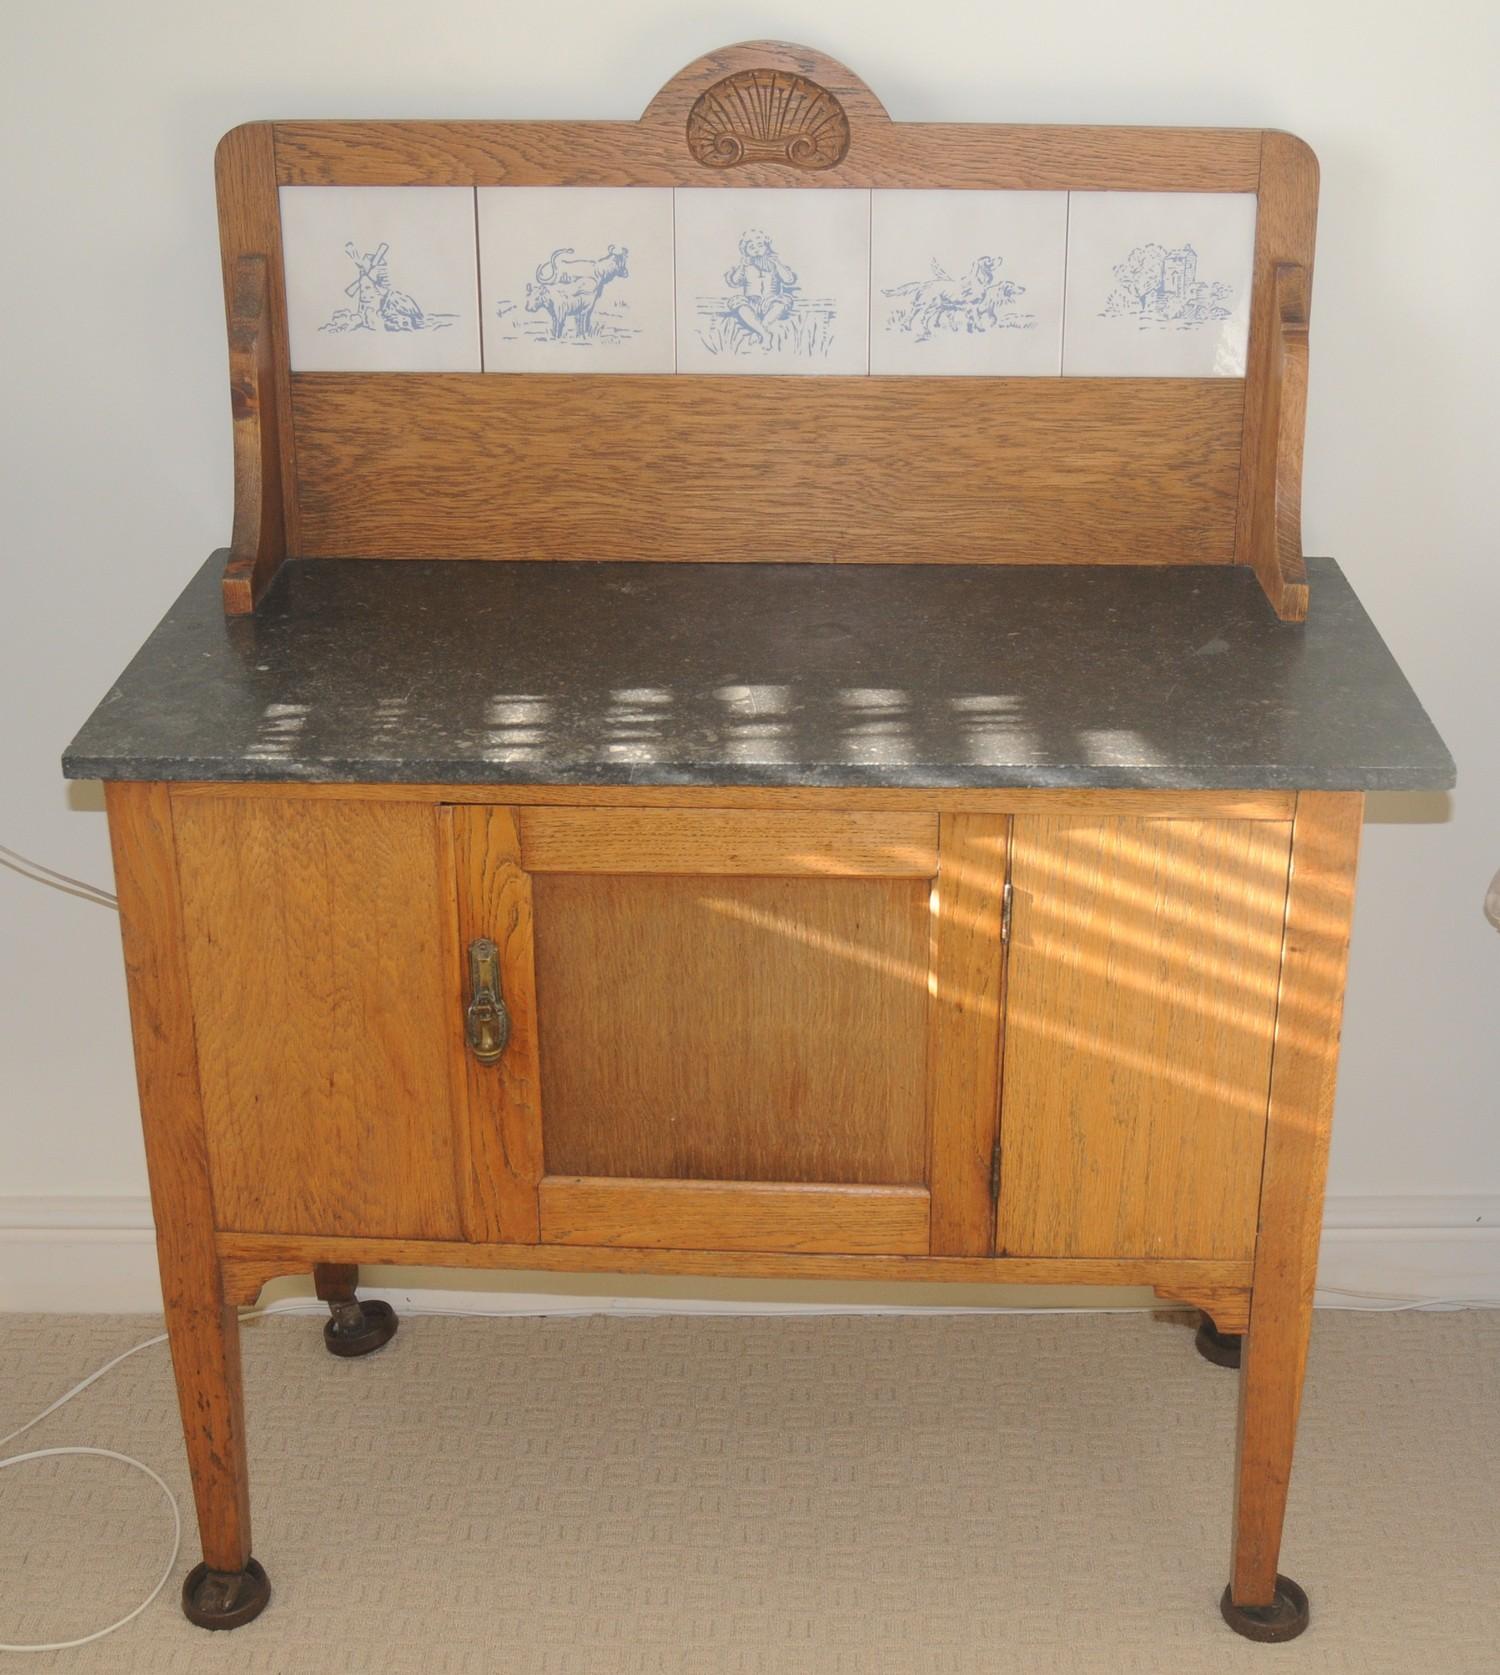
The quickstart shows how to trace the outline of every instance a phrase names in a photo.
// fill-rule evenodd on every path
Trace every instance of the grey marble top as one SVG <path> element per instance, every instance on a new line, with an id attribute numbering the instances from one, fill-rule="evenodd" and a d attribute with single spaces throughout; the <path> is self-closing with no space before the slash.
<path id="1" fill-rule="evenodd" d="M 289 562 L 254 618 L 225 619 L 218 591 L 223 553 L 210 557 L 66 750 L 69 778 L 261 781 L 1346 789 L 1439 789 L 1455 781 L 1450 755 L 1335 561 L 1310 560 L 1311 614 L 1304 626 L 1278 622 L 1248 569 L 1228 567 L 765 565 L 308 560 Z"/>

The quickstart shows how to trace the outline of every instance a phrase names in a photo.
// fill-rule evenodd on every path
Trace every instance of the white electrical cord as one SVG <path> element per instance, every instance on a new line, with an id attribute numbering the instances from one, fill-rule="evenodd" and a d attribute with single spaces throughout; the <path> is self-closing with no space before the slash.
<path id="1" fill-rule="evenodd" d="M 46 1652 L 77 1648 L 103 1638 L 130 1622 L 152 1604 L 173 1573 L 180 1549 L 182 1528 L 180 1511 L 175 1497 L 163 1479 L 151 1467 L 132 1457 L 99 1447 L 69 1446 L 36 1450 L 0 1459 L 0 1470 L 39 1459 L 83 1455 L 115 1460 L 143 1473 L 156 1484 L 167 1501 L 174 1523 L 171 1549 L 161 1576 L 146 1597 L 128 1613 L 109 1625 L 86 1635 L 66 1641 L 46 1643 L 0 1643 L 0 1652 Z"/>
<path id="2" fill-rule="evenodd" d="M 161 1576 L 143 1600 L 121 1618 L 87 1635 L 61 1642 L 39 1643 L 0 1643 L 0 1652 L 40 1653 L 77 1648 L 106 1637 L 135 1619 L 153 1603 L 173 1574 L 181 1547 L 182 1523 L 177 1499 L 161 1476 L 142 1461 L 118 1452 L 98 1447 L 66 1446 L 34 1450 L 0 1459 L 0 1471 L 36 1460 L 66 1456 L 91 1456 L 114 1460 L 142 1473 L 155 1483 L 168 1503 L 174 1526 L 171 1550 Z M 1 1449 L 35 1427 L 128 1358 L 168 1340 L 165 1331 L 140 1342 L 113 1358 L 51 1403 L 47 1408 L 0 1440 Z M 296 1302 L 241 1313 L 241 1321 L 270 1313 L 318 1313 L 309 1305 Z"/>
<path id="3" fill-rule="evenodd" d="M 0 844 L 0 863 L 30 880 L 98 904 L 119 910 L 116 896 L 101 888 L 56 871 Z"/>

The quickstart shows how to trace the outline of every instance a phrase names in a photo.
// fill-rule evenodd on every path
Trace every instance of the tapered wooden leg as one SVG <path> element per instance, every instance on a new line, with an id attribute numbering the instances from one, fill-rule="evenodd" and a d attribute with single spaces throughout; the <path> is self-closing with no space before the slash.
<path id="1" fill-rule="evenodd" d="M 1257 1639 L 1289 1639 L 1307 1625 L 1307 1597 L 1277 1572 L 1302 1388 L 1314 1292 L 1362 799 L 1357 794 L 1303 793 L 1297 798 L 1284 954 L 1249 1326 L 1244 1339 L 1240 1389 L 1234 1543 L 1223 1615 L 1237 1631 Z"/>
<path id="2" fill-rule="evenodd" d="M 214 1570 L 232 1572 L 243 1570 L 251 1554 L 249 1498 L 237 1312 L 225 1304 L 177 1299 L 168 1302 L 166 1317 L 205 1563 Z"/>
<path id="3" fill-rule="evenodd" d="M 139 1093 L 166 1318 L 204 1556 L 185 1581 L 182 1607 L 191 1620 L 205 1627 L 234 1628 L 258 1615 L 270 1596 L 266 1574 L 252 1556 L 238 1321 L 234 1309 L 226 1303 L 216 1248 L 213 1207 L 178 896 L 170 796 L 164 784 L 112 783 L 106 788 L 126 965 Z"/>
<path id="4" fill-rule="evenodd" d="M 186 1577 L 181 1595 L 184 1612 L 198 1626 L 217 1629 L 235 1628 L 259 1615 L 270 1597 L 269 1581 L 251 1552 L 250 1506 L 237 1313 L 221 1300 L 215 1272 L 212 1300 L 205 1302 L 179 1295 L 167 1298 L 166 1316 L 204 1559 Z"/>

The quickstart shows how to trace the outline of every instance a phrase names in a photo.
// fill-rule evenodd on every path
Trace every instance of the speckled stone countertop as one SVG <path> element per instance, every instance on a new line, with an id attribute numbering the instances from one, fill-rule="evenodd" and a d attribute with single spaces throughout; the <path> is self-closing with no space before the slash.
<path id="1" fill-rule="evenodd" d="M 1310 560 L 1311 613 L 1304 626 L 1278 622 L 1248 569 L 1228 567 L 761 565 L 308 560 L 287 563 L 255 618 L 225 619 L 218 592 L 223 553 L 206 562 L 65 752 L 69 778 L 259 781 L 1270 789 L 1440 789 L 1454 784 L 1453 760 L 1335 562 Z"/>

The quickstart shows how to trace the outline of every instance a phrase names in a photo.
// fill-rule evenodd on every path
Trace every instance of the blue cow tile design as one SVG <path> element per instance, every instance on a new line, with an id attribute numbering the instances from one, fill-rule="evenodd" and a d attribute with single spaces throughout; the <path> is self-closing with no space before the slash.
<path id="1" fill-rule="evenodd" d="M 1155 242 L 1136 246 L 1124 260 L 1112 268 L 1116 286 L 1100 311 L 1101 317 L 1132 317 L 1142 329 L 1191 330 L 1227 319 L 1233 310 L 1234 288 L 1227 283 L 1197 278 L 1198 255 L 1191 243 L 1170 250 Z"/>
<path id="2" fill-rule="evenodd" d="M 931 341 L 937 333 L 962 331 L 971 334 L 1004 329 L 1035 330 L 1037 316 L 1018 307 L 1027 287 L 998 273 L 1005 258 L 983 253 L 972 260 L 957 279 L 948 272 L 937 257 L 930 258 L 930 278 L 913 280 L 882 290 L 890 303 L 884 329 L 909 334 L 916 343 Z"/>
<path id="3" fill-rule="evenodd" d="M 727 293 L 696 298 L 700 340 L 712 355 L 747 355 L 773 352 L 811 359 L 826 357 L 834 344 L 837 306 L 833 299 L 805 297 L 798 274 L 776 249 L 772 237 L 761 229 L 746 229 L 739 239 L 738 260 L 723 275 Z"/>
<path id="4" fill-rule="evenodd" d="M 445 329 L 458 318 L 457 314 L 424 311 L 412 296 L 392 286 L 389 269 L 389 243 L 382 241 L 374 251 L 362 253 L 351 240 L 343 247 L 357 269 L 355 280 L 345 287 L 345 295 L 353 299 L 353 306 L 338 306 L 319 331 L 338 334 L 355 331 L 409 332 Z"/>
<path id="5" fill-rule="evenodd" d="M 609 243 L 601 257 L 578 256 L 572 246 L 560 246 L 534 268 L 533 279 L 525 282 L 524 296 L 498 299 L 494 314 L 501 323 L 496 334 L 499 340 L 604 345 L 624 343 L 640 335 L 640 328 L 631 322 L 629 293 L 623 283 L 630 278 L 628 246 Z"/>

